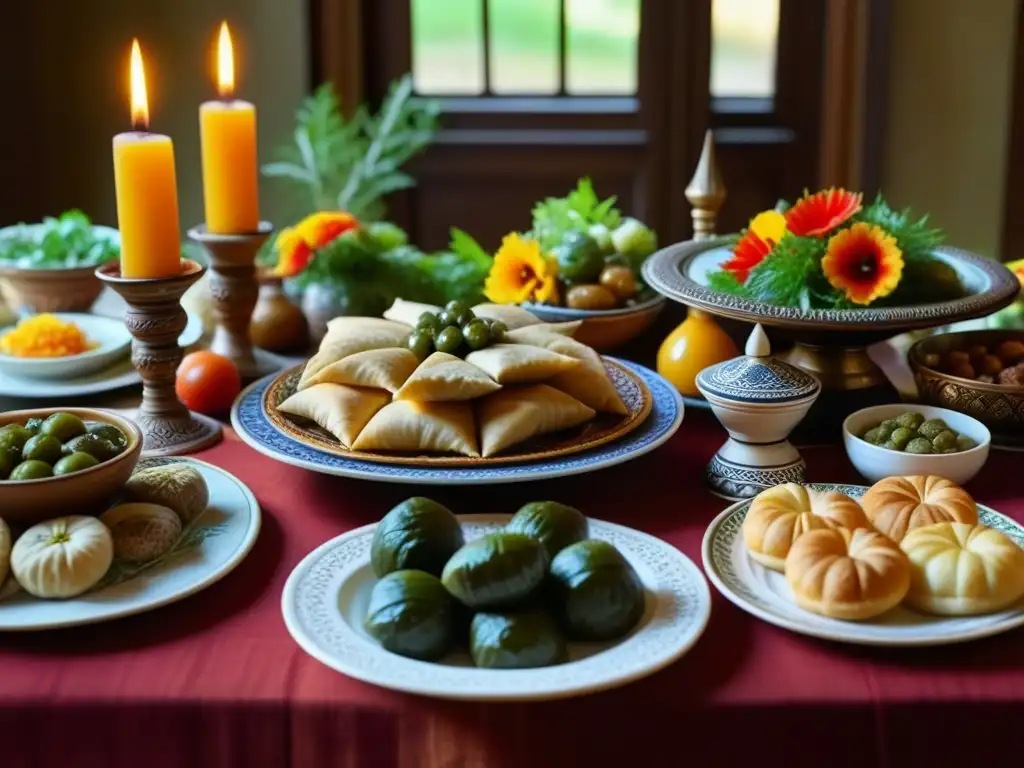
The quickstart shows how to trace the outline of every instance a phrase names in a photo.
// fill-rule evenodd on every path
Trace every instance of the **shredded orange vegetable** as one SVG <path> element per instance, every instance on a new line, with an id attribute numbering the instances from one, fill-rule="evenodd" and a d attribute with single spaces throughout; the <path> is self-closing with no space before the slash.
<path id="1" fill-rule="evenodd" d="M 0 352 L 12 356 L 29 358 L 62 357 L 83 353 L 97 346 L 89 340 L 78 326 L 71 322 L 64 321 L 54 315 L 45 313 L 36 315 L 22 321 L 13 329 L 0 336 Z"/>

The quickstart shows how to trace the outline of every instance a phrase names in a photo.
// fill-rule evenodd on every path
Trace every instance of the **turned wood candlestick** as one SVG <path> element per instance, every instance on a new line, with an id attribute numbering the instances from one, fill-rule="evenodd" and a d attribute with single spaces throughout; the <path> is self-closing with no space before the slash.
<path id="1" fill-rule="evenodd" d="M 96 276 L 119 294 L 128 306 L 125 316 L 125 325 L 133 336 L 131 360 L 143 379 L 143 399 L 134 417 L 144 433 L 143 456 L 176 455 L 192 452 L 216 443 L 222 438 L 222 427 L 216 420 L 189 411 L 179 400 L 175 391 L 176 373 L 184 354 L 177 341 L 187 322 L 187 316 L 180 303 L 181 297 L 189 287 L 203 275 L 205 268 L 194 261 L 183 259 L 181 275 L 171 277 L 134 279 L 122 277 L 117 261 L 96 269 Z"/>
<path id="2" fill-rule="evenodd" d="M 252 314 L 257 302 L 259 289 L 255 274 L 255 256 L 274 229 L 269 222 L 261 222 L 257 232 L 236 234 L 212 234 L 202 225 L 190 229 L 187 236 L 205 247 L 210 257 L 210 286 L 216 325 L 210 347 L 211 351 L 229 358 L 235 363 L 242 379 L 254 379 L 280 368 L 272 358 L 255 354 L 250 335 L 250 325 Z"/>

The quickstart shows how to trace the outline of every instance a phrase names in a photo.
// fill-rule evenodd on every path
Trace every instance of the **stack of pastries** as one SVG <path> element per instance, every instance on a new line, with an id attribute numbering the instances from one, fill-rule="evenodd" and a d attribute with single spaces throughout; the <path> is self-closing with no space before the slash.
<path id="1" fill-rule="evenodd" d="M 571 338 L 580 323 L 546 324 L 522 308 L 510 305 L 481 304 L 473 308 L 474 316 L 499 321 L 505 328 L 501 341 L 461 356 L 435 351 L 421 360 L 410 348 L 409 338 L 423 314 L 443 311 L 438 307 L 399 300 L 381 318 L 341 317 L 332 320 L 316 354 L 306 364 L 294 393 L 277 406 L 280 412 L 313 420 L 352 451 L 459 454 L 470 457 L 493 457 L 535 436 L 577 427 L 603 412 L 623 416 L 629 413 L 595 351 Z"/>
<path id="2" fill-rule="evenodd" d="M 968 493 L 951 481 L 937 476 L 888 477 L 873 485 L 859 502 L 836 491 L 821 492 L 795 483 L 776 486 L 760 493 L 751 504 L 741 530 L 750 558 L 768 568 L 784 573 L 797 604 L 803 609 L 832 618 L 857 621 L 874 618 L 902 603 L 921 612 L 950 616 L 975 615 L 1003 610 L 1024 597 L 1024 550 L 1005 534 L 979 523 L 977 505 Z"/>

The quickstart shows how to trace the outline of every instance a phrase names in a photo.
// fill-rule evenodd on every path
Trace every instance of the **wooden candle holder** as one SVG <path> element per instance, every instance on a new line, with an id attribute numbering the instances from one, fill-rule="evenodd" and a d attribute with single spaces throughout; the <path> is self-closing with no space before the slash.
<path id="1" fill-rule="evenodd" d="M 183 259 L 181 274 L 173 277 L 135 279 L 122 277 L 117 261 L 96 269 L 96 276 L 119 294 L 128 305 L 124 323 L 133 337 L 131 360 L 143 379 L 143 399 L 134 418 L 144 433 L 143 456 L 179 455 L 199 450 L 219 442 L 222 436 L 222 426 L 215 420 L 188 410 L 179 400 L 175 391 L 176 373 L 184 354 L 178 343 L 178 338 L 185 328 L 188 318 L 179 301 L 187 289 L 204 274 L 205 268 L 194 261 Z"/>
<path id="2" fill-rule="evenodd" d="M 250 321 L 258 299 L 259 288 L 255 273 L 255 256 L 274 229 L 269 222 L 261 222 L 258 231 L 252 233 L 232 234 L 216 234 L 208 232 L 204 224 L 189 230 L 188 236 L 206 249 L 210 257 L 210 286 L 216 325 L 210 347 L 211 351 L 229 358 L 235 363 L 242 379 L 250 380 L 282 368 L 274 359 L 264 355 L 256 355 L 250 337 Z"/>

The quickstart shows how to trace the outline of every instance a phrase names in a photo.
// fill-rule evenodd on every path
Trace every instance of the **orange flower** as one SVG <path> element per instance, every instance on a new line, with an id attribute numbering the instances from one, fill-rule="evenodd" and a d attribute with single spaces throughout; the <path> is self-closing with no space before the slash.
<path id="1" fill-rule="evenodd" d="M 274 275 L 285 277 L 292 277 L 304 270 L 312 259 L 315 251 L 331 242 L 344 232 L 358 227 L 359 223 L 352 215 L 345 212 L 326 211 L 309 215 L 295 226 L 281 231 L 276 239 L 275 246 L 279 256 Z"/>
<path id="2" fill-rule="evenodd" d="M 806 195 L 785 213 L 786 229 L 794 235 L 803 236 L 823 236 L 842 224 L 862 209 L 862 194 L 849 192 L 841 188 L 831 188 L 812 195 Z"/>
<path id="3" fill-rule="evenodd" d="M 868 305 L 877 299 L 891 294 L 900 282 L 904 264 L 902 253 L 894 238 L 879 227 L 863 223 L 856 223 L 848 229 L 839 232 L 829 239 L 826 253 L 821 264 L 823 273 L 831 285 L 843 292 L 850 301 L 862 305 Z"/>
<path id="4" fill-rule="evenodd" d="M 786 230 L 785 217 L 777 211 L 769 210 L 759 214 L 752 219 L 746 232 L 734 248 L 732 258 L 722 264 L 722 268 L 733 273 L 737 280 L 742 283 L 746 281 L 752 269 L 768 256 L 772 249 L 782 238 Z"/>

